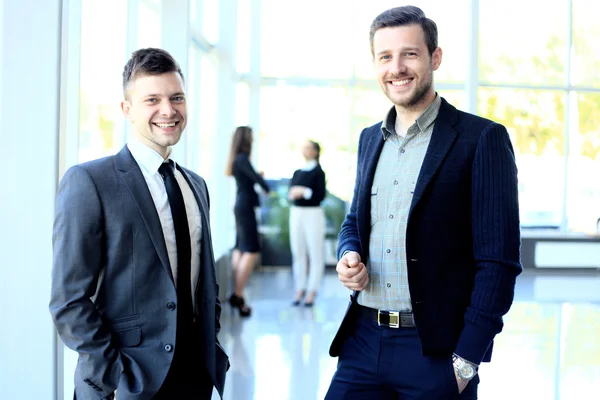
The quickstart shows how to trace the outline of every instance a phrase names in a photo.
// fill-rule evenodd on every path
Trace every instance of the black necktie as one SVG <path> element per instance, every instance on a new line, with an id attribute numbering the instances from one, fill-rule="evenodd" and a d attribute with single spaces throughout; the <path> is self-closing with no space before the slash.
<path id="1" fill-rule="evenodd" d="M 176 239 L 177 255 L 177 286 L 178 308 L 177 316 L 178 332 L 183 334 L 187 327 L 191 325 L 193 317 L 193 311 L 191 291 L 191 245 L 189 228 L 183 195 L 174 174 L 174 164 L 170 159 L 168 162 L 161 165 L 159 171 L 164 180 L 172 215 Z"/>

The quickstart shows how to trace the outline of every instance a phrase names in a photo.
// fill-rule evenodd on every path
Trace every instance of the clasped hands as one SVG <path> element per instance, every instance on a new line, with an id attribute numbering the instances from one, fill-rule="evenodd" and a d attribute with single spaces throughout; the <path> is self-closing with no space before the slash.
<path id="1" fill-rule="evenodd" d="M 288 195 L 288 198 L 291 200 L 301 199 L 304 195 L 304 194 L 306 187 L 304 186 L 295 185 L 290 187 Z"/>

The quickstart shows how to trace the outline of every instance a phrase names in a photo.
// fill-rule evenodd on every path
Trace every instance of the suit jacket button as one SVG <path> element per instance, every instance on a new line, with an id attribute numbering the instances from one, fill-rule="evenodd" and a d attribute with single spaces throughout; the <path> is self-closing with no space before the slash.
<path id="1" fill-rule="evenodd" d="M 165 344 L 164 346 L 164 350 L 168 352 L 171 352 L 173 348 L 172 345 L 168 344 Z"/>
<path id="2" fill-rule="evenodd" d="M 175 310 L 176 306 L 176 304 L 172 302 L 170 302 L 166 304 L 167 308 L 168 309 L 172 311 Z"/>

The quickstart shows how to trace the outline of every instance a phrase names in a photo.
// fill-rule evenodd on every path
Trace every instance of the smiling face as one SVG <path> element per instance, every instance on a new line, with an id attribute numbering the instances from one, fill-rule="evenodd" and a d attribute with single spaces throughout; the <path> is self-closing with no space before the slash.
<path id="1" fill-rule="evenodd" d="M 140 75 L 131 80 L 126 90 L 127 99 L 122 102 L 121 106 L 124 114 L 131 124 L 132 130 L 137 139 L 160 154 L 165 158 L 168 153 L 168 147 L 176 144 L 180 139 L 187 122 L 187 114 L 185 92 L 182 77 L 176 72 L 170 72 L 157 75 Z"/>
<path id="2" fill-rule="evenodd" d="M 382 28 L 376 31 L 373 37 L 373 43 L 374 65 L 378 82 L 386 95 L 397 108 L 413 111 L 421 111 L 429 105 L 435 97 L 435 92 L 433 86 L 433 71 L 437 70 L 441 63 L 442 51 L 438 46 L 430 57 L 422 27 L 416 24 Z"/>

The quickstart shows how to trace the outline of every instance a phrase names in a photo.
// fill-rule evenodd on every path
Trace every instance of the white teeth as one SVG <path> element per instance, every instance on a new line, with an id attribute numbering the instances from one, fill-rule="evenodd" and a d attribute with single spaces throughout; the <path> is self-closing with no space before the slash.
<path id="1" fill-rule="evenodd" d="M 156 123 L 155 125 L 156 125 L 161 128 L 165 128 L 174 127 L 176 124 L 177 123 L 163 124 Z"/>
<path id="2" fill-rule="evenodd" d="M 404 79 L 406 80 L 395 81 L 391 81 L 392 85 L 397 86 L 401 86 L 406 84 L 410 82 L 410 79 Z"/>

